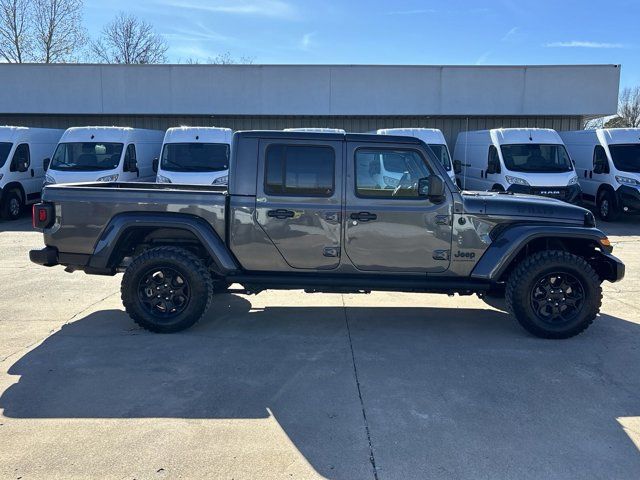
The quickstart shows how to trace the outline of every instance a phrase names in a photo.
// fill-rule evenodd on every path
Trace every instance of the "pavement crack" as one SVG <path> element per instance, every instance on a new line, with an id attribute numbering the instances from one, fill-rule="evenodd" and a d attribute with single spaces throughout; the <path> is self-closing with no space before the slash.
<path id="1" fill-rule="evenodd" d="M 362 412 L 364 425 L 370 454 L 369 459 L 372 466 L 374 480 L 378 480 L 379 478 L 374 453 L 369 426 L 362 394 L 359 378 L 355 356 L 351 333 L 348 318 L 347 310 L 343 294 L 341 298 L 346 326 L 350 349 L 355 380 L 360 404 Z"/>

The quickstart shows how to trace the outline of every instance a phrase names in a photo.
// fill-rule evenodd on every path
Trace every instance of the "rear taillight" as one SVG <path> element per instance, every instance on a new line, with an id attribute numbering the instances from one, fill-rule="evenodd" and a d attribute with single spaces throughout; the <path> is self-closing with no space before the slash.
<path id="1" fill-rule="evenodd" d="M 33 205 L 32 216 L 32 224 L 34 228 L 39 229 L 44 229 L 48 228 L 53 225 L 55 217 L 54 212 L 54 208 L 52 204 L 48 203 L 38 203 Z"/>

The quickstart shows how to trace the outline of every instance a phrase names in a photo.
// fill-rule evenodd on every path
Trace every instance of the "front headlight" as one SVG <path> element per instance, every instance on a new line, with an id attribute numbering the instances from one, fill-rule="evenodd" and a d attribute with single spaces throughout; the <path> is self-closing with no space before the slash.
<path id="1" fill-rule="evenodd" d="M 616 181 L 622 185 L 632 186 L 636 186 L 640 184 L 636 179 L 630 177 L 620 176 L 616 175 L 618 176 L 615 176 Z"/>
<path id="2" fill-rule="evenodd" d="M 98 178 L 97 181 L 100 182 L 116 182 L 119 176 L 118 174 L 113 174 L 111 175 L 103 176 Z"/>
<path id="3" fill-rule="evenodd" d="M 578 184 L 578 176 L 573 176 L 575 177 L 571 177 L 568 182 L 568 186 L 570 186 Z"/>
<path id="4" fill-rule="evenodd" d="M 56 182 L 55 178 L 54 178 L 50 175 L 49 174 L 45 174 L 45 184 L 55 184 Z"/>
<path id="5" fill-rule="evenodd" d="M 227 175 L 216 178 L 212 183 L 212 185 L 227 185 L 228 183 L 228 175 Z"/>
<path id="6" fill-rule="evenodd" d="M 384 176 L 383 175 L 383 180 L 386 185 L 387 186 L 396 188 L 399 184 L 400 180 L 392 177 Z"/>
<path id="7" fill-rule="evenodd" d="M 507 175 L 505 177 L 506 181 L 510 184 L 529 186 L 530 184 L 524 179 Z"/>
<path id="8" fill-rule="evenodd" d="M 156 183 L 172 183 L 170 179 L 169 178 L 162 175 L 158 174 L 156 178 Z"/>

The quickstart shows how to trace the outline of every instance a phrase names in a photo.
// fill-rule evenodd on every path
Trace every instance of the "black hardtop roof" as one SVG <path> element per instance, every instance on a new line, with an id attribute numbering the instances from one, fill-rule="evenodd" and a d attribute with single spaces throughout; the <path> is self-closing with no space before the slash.
<path id="1" fill-rule="evenodd" d="M 348 133 L 344 134 L 340 133 L 310 132 L 287 131 L 273 130 L 254 130 L 250 131 L 238 131 L 234 133 L 234 136 L 249 138 L 288 139 L 330 140 L 342 140 L 358 142 L 397 143 L 403 143 L 417 145 L 423 143 L 421 140 L 415 137 L 407 136 L 381 135 L 366 133 Z"/>

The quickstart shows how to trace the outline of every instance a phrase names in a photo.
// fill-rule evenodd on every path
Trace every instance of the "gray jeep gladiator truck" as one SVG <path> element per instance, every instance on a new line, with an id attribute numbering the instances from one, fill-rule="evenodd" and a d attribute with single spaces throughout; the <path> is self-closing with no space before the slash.
<path id="1" fill-rule="evenodd" d="M 624 276 L 624 265 L 613 254 L 609 239 L 596 227 L 593 215 L 584 209 L 556 200 L 525 195 L 461 192 L 425 143 L 415 138 L 360 134 L 248 131 L 234 134 L 228 187 L 133 183 L 90 183 L 46 186 L 42 202 L 33 207 L 33 225 L 44 233 L 45 249 L 30 251 L 31 261 L 44 266 L 61 265 L 90 274 L 111 275 L 124 271 L 121 288 L 124 307 L 136 324 L 155 332 L 176 332 L 194 325 L 208 309 L 216 292 L 226 291 L 232 283 L 242 285 L 231 292 L 255 294 L 267 289 L 301 289 L 307 292 L 367 293 L 374 290 L 477 295 L 489 302 L 496 297 L 505 297 L 507 308 L 527 331 L 543 338 L 568 338 L 588 328 L 600 310 L 603 281 L 617 282 Z"/>

